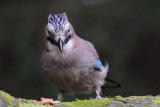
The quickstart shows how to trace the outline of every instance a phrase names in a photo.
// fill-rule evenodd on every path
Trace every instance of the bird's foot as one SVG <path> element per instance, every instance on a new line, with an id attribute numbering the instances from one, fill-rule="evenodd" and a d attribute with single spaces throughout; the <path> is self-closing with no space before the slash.
<path id="1" fill-rule="evenodd" d="M 63 96 L 64 96 L 62 92 L 58 92 L 57 95 L 58 93 L 58 101 L 62 101 L 63 100 Z"/>
<path id="2" fill-rule="evenodd" d="M 100 88 L 95 87 L 96 99 L 102 99 L 101 95 L 100 97 L 100 91 L 101 93 Z"/>
<path id="3" fill-rule="evenodd" d="M 96 100 L 101 99 L 103 98 L 100 96 L 96 96 Z"/>

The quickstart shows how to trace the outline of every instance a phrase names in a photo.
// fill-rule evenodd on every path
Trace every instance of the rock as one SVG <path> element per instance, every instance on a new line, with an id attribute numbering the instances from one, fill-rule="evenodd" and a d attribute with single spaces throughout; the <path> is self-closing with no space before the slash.
<path id="1" fill-rule="evenodd" d="M 41 101 L 34 100 L 30 100 L 18 98 L 16 98 L 12 96 L 5 92 L 1 91 L 0 92 L 0 107 L 29 107 L 33 106 L 40 107 L 71 107 L 69 106 L 73 107 L 77 106 L 80 107 L 89 107 L 87 106 L 96 107 L 98 106 L 103 107 L 147 107 L 160 107 L 160 96 L 135 96 L 125 97 L 117 96 L 113 98 L 103 98 L 99 100 L 92 99 L 88 100 L 80 100 L 76 99 L 76 101 L 68 102 L 62 102 L 58 105 L 43 105 L 39 102 Z"/>
<path id="2" fill-rule="evenodd" d="M 8 107 L 8 106 L 4 100 L 0 99 L 0 107 Z"/>

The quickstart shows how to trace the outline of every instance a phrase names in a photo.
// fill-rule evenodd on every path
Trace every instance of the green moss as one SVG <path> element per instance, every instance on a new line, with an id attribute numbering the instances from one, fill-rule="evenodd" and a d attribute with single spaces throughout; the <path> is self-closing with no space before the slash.
<path id="1" fill-rule="evenodd" d="M 135 105 L 131 104 L 128 104 L 128 107 L 133 107 Z"/>
<path id="2" fill-rule="evenodd" d="M 45 105 L 41 105 L 29 104 L 21 104 L 18 106 L 23 107 L 47 107 Z"/>
<path id="3" fill-rule="evenodd" d="M 123 107 L 123 103 L 122 102 L 118 102 L 119 106 L 122 107 Z"/>
<path id="4" fill-rule="evenodd" d="M 152 105 L 155 107 L 160 106 L 160 96 L 156 96 L 154 100 L 152 102 L 154 103 Z"/>
<path id="5" fill-rule="evenodd" d="M 61 103 L 63 104 L 70 107 L 76 107 L 74 106 L 79 107 L 87 107 L 100 106 L 105 106 L 109 105 L 112 101 L 111 99 L 107 98 L 102 98 L 104 99 L 97 100 L 93 99 L 87 100 L 78 100 L 70 102 L 65 102 Z"/>
<path id="6" fill-rule="evenodd" d="M 5 101 L 8 106 L 9 107 L 34 107 L 32 106 L 37 107 L 47 107 L 47 105 L 45 106 L 46 105 L 41 105 L 39 101 L 33 100 L 29 100 L 18 98 L 16 98 L 12 96 L 7 93 L 3 92 L 5 91 L 0 91 L 0 100 L 1 100 Z"/>
<path id="7" fill-rule="evenodd" d="M 46 107 L 43 105 L 41 105 L 39 101 L 33 100 L 29 100 L 18 98 L 20 99 L 17 99 L 18 102 L 20 107 L 33 107 L 31 106 L 38 107 Z"/>
<path id="8" fill-rule="evenodd" d="M 148 95 L 146 96 L 133 96 L 127 97 L 115 96 L 115 99 L 113 100 L 124 100 L 122 101 L 129 100 L 142 100 L 146 98 L 152 98 L 152 96 Z"/>
<path id="9" fill-rule="evenodd" d="M 120 107 L 124 107 L 122 106 L 129 107 L 136 106 L 137 102 L 140 102 L 138 103 L 143 105 L 141 106 L 151 106 L 156 107 L 160 106 L 160 96 L 155 96 L 155 97 L 147 95 L 148 96 L 135 96 L 125 97 L 117 96 L 113 98 L 105 98 L 98 100 L 93 99 L 87 100 L 80 100 L 76 99 L 75 101 L 69 102 L 61 102 L 62 105 L 60 106 L 68 107 L 94 107 L 99 106 L 116 105 Z M 9 107 L 54 107 L 50 105 L 41 105 L 40 101 L 34 100 L 30 100 L 18 98 L 13 97 L 7 93 L 0 91 L 0 101 L 5 102 L 8 106 Z M 60 107 L 59 106 L 55 106 L 58 107 Z"/>
<path id="10" fill-rule="evenodd" d="M 0 99 L 3 99 L 6 103 L 8 106 L 8 107 L 12 107 L 13 105 L 12 105 L 14 101 L 14 98 L 9 95 L 9 94 L 2 91 L 0 91 Z M 14 104 L 15 107 L 17 105 L 15 104 Z"/>
<path id="11" fill-rule="evenodd" d="M 144 106 L 148 106 L 150 104 L 144 103 Z"/>

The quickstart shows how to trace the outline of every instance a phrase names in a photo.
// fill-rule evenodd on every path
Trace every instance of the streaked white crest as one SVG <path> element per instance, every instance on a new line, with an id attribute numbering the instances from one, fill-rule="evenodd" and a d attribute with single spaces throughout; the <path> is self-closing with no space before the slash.
<path id="1" fill-rule="evenodd" d="M 48 18 L 48 22 L 47 26 L 48 30 L 53 32 L 54 33 L 59 32 L 63 31 L 62 32 L 66 30 L 66 28 L 67 30 L 70 24 L 67 17 L 66 13 L 61 13 L 63 14 L 56 14 L 54 15 L 50 14 Z"/>

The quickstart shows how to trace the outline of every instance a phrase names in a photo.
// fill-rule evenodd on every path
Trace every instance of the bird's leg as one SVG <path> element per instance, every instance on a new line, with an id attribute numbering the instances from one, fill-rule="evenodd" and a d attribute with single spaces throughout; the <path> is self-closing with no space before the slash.
<path id="1" fill-rule="evenodd" d="M 101 99 L 102 97 L 101 98 L 100 93 L 101 89 L 97 87 L 93 88 L 95 89 L 96 97 L 96 99 Z"/>
<path id="2" fill-rule="evenodd" d="M 96 94 L 96 99 L 101 99 L 102 98 L 99 94 L 98 90 L 95 90 Z"/>
<path id="3" fill-rule="evenodd" d="M 63 100 L 63 96 L 64 96 L 62 92 L 58 92 L 57 96 L 58 94 L 58 101 L 62 101 Z"/>

